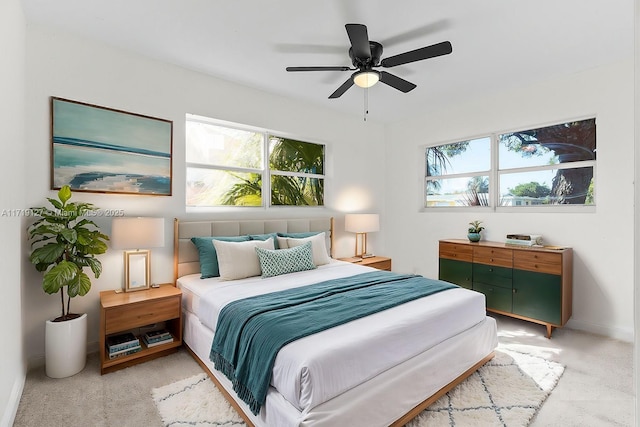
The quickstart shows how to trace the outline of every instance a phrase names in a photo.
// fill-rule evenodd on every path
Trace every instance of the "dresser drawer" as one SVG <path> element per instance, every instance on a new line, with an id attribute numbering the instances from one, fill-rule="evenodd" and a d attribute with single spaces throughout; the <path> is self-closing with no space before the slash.
<path id="1" fill-rule="evenodd" d="M 512 308 L 512 290 L 496 286 L 474 283 L 474 290 L 483 293 L 485 296 L 487 309 L 492 309 L 507 312 L 511 312 Z"/>
<path id="2" fill-rule="evenodd" d="M 180 317 L 181 303 L 180 296 L 153 300 L 149 300 L 123 306 L 117 306 L 106 311 L 105 316 L 105 322 L 106 334 L 109 334 L 176 318 Z"/>
<path id="3" fill-rule="evenodd" d="M 532 271 L 560 275 L 562 272 L 562 255 L 560 254 L 544 252 L 514 250 L 513 259 L 514 257 L 514 268 L 522 270 Z"/>
<path id="4" fill-rule="evenodd" d="M 439 242 L 439 257 L 442 258 L 471 262 L 473 258 L 473 248 L 469 245 L 452 243 L 450 242 Z"/>
<path id="5" fill-rule="evenodd" d="M 488 247 L 473 247 L 473 262 L 478 263 L 513 268 L 513 252 L 511 249 Z"/>
<path id="6" fill-rule="evenodd" d="M 447 281 L 468 289 L 472 289 L 472 264 L 468 262 L 443 258 L 439 258 L 439 280 Z"/>
<path id="7" fill-rule="evenodd" d="M 511 290 L 512 286 L 512 279 L 513 269 L 491 265 L 479 264 L 473 264 L 473 279 L 474 287 L 479 283 L 501 287 Z"/>

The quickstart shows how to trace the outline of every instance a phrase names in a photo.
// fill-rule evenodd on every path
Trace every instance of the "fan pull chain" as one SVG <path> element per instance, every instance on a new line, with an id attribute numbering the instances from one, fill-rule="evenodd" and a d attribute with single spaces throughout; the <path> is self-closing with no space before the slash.
<path id="1" fill-rule="evenodd" d="M 364 108 L 363 115 L 363 119 L 366 123 L 367 119 L 367 115 L 369 114 L 368 107 L 368 92 L 369 88 L 365 88 L 363 92 L 364 92 L 364 105 L 363 110 Z"/>

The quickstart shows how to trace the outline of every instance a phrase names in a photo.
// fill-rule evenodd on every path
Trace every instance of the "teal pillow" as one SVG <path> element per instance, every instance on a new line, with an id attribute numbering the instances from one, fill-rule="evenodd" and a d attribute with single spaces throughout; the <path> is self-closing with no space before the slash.
<path id="1" fill-rule="evenodd" d="M 261 267 L 263 278 L 271 277 L 295 272 L 315 269 L 316 267 L 313 261 L 312 249 L 311 242 L 308 242 L 303 245 L 288 249 L 272 250 L 255 247 Z"/>
<path id="2" fill-rule="evenodd" d="M 277 233 L 267 233 L 269 234 L 249 235 L 250 240 L 256 240 L 265 241 L 269 239 L 269 238 L 273 238 L 275 250 L 279 249 L 279 247 L 277 239 Z"/>
<path id="3" fill-rule="evenodd" d="M 198 249 L 201 274 L 201 279 L 216 277 L 220 277 L 217 255 L 215 248 L 213 244 L 213 240 L 218 240 L 230 242 L 237 242 L 248 241 L 250 240 L 249 236 L 218 236 L 214 237 L 194 237 L 190 239 Z"/>
<path id="4" fill-rule="evenodd" d="M 305 238 L 313 236 L 318 234 L 321 232 L 308 232 L 288 233 L 283 233 L 279 232 L 276 234 L 280 237 L 295 238 Z"/>

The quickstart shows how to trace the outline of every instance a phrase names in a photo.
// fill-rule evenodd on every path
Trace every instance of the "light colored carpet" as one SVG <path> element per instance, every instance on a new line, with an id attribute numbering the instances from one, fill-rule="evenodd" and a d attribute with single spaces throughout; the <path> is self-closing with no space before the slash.
<path id="1" fill-rule="evenodd" d="M 505 427 L 527 426 L 557 383 L 564 370 L 562 365 L 536 356 L 519 352 L 501 344 L 496 353 L 496 357 L 458 386 L 424 411 L 407 426 L 414 427 L 438 426 L 475 427 L 480 425 L 484 427 L 499 426 Z M 240 417 L 225 400 L 205 374 L 199 374 L 152 390 L 152 396 L 164 425 L 174 427 L 201 427 L 213 425 L 227 427 L 237 427 L 245 425 Z"/>

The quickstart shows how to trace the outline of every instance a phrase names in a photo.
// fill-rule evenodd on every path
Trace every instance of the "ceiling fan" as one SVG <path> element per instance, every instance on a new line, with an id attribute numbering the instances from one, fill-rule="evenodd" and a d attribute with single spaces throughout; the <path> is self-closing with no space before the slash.
<path id="1" fill-rule="evenodd" d="M 387 68 L 449 54 L 453 51 L 450 41 L 446 41 L 389 57 L 381 60 L 383 48 L 382 44 L 369 40 L 366 26 L 362 24 L 346 24 L 345 27 L 351 43 L 348 53 L 354 67 L 340 66 L 313 66 L 287 67 L 286 70 L 290 72 L 307 71 L 357 71 L 335 91 L 330 95 L 329 99 L 338 98 L 348 90 L 353 84 L 365 88 L 371 87 L 379 81 L 405 93 L 414 89 L 417 85 L 385 71 L 378 71 L 373 69 L 380 67 Z"/>

